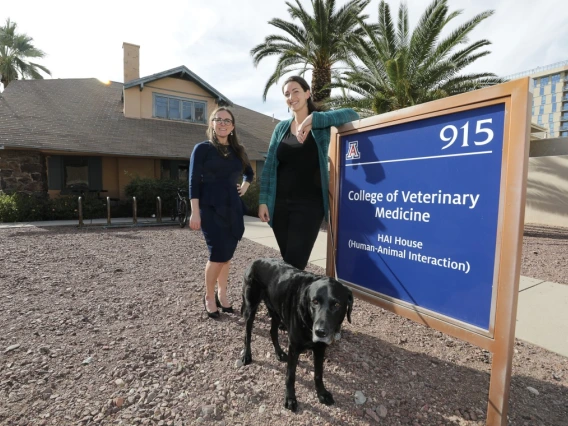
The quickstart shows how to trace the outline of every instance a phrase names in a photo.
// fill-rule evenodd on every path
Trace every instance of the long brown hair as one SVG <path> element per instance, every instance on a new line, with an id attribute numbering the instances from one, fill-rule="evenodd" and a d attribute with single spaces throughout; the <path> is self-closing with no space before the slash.
<path id="1" fill-rule="evenodd" d="M 209 125 L 206 134 L 208 138 L 213 144 L 219 153 L 223 156 L 220 145 L 221 145 L 216 136 L 214 130 L 212 123 L 212 120 L 219 111 L 225 111 L 229 113 L 233 122 L 234 129 L 228 136 L 228 140 L 229 144 L 235 151 L 243 166 L 243 169 L 251 164 L 244 148 L 239 142 L 237 132 L 237 127 L 234 115 L 232 111 L 228 108 L 222 106 L 215 109 L 212 113 L 209 118 Z"/>
<path id="2" fill-rule="evenodd" d="M 291 82 L 295 82 L 299 84 L 303 90 L 305 92 L 310 90 L 310 86 L 305 79 L 299 76 L 289 76 L 284 82 L 282 86 L 282 92 L 284 92 L 284 88 L 287 84 Z M 321 111 L 322 109 L 313 102 L 312 97 L 310 92 L 310 96 L 307 101 L 308 115 L 315 111 Z"/>

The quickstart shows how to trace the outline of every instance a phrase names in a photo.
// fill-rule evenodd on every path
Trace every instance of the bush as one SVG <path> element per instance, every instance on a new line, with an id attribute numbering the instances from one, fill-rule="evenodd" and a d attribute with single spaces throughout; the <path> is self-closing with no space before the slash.
<path id="1" fill-rule="evenodd" d="M 13 222 L 17 221 L 17 206 L 16 201 L 13 195 L 8 195 L 0 191 L 0 222 Z"/>
<path id="2" fill-rule="evenodd" d="M 0 193 L 0 222 L 13 222 L 36 221 L 41 220 L 45 217 L 45 213 L 48 206 L 49 201 L 46 195 L 31 195 L 23 193 L 8 194 Z"/>
<path id="3" fill-rule="evenodd" d="M 250 216 L 257 217 L 258 215 L 259 198 L 260 188 L 260 183 L 256 180 L 252 182 L 244 196 L 242 198 L 246 206 L 247 210 L 245 214 Z"/>
<path id="4" fill-rule="evenodd" d="M 140 218 L 144 216 L 148 217 L 156 213 L 156 200 L 159 195 L 162 202 L 162 217 L 168 217 L 171 213 L 177 193 L 177 188 L 183 188 L 187 191 L 189 183 L 171 179 L 156 179 L 135 177 L 125 188 L 125 192 L 127 196 L 131 197 L 135 196 L 137 203 L 137 214 Z"/>

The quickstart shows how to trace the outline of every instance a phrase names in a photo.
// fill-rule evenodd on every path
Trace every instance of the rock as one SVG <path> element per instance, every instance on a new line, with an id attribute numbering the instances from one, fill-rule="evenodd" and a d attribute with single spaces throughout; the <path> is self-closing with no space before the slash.
<path id="1" fill-rule="evenodd" d="M 360 405 L 364 404 L 365 403 L 367 399 L 364 394 L 360 391 L 356 391 L 355 394 L 354 398 L 355 400 L 355 404 Z"/>
<path id="2" fill-rule="evenodd" d="M 147 404 L 151 402 L 157 397 L 158 393 L 155 391 L 153 391 L 149 393 L 145 401 L 146 405 Z"/>
<path id="3" fill-rule="evenodd" d="M 119 387 L 123 387 L 127 384 L 123 381 L 125 380 L 119 378 L 115 380 L 115 384 Z"/>
<path id="4" fill-rule="evenodd" d="M 382 418 L 384 418 L 387 416 L 388 412 L 388 411 L 386 407 L 387 406 L 381 405 L 375 409 L 378 415 Z"/>
<path id="5" fill-rule="evenodd" d="M 84 360 L 83 360 L 82 364 L 84 365 L 88 365 L 89 364 L 93 361 L 93 357 L 89 357 Z"/>
<path id="6" fill-rule="evenodd" d="M 235 368 L 237 368 L 237 369 L 243 366 L 244 365 L 241 359 L 240 358 L 235 361 Z"/>
<path id="7" fill-rule="evenodd" d="M 211 416 L 216 416 L 217 412 L 216 407 L 215 405 L 206 405 L 201 407 L 201 416 L 204 418 L 213 417 Z"/>
<path id="8" fill-rule="evenodd" d="M 259 408 L 259 414 L 263 414 L 266 410 L 266 409 L 265 405 L 261 405 Z"/>
<path id="9" fill-rule="evenodd" d="M 9 346 L 4 350 L 4 354 L 8 353 L 17 349 L 20 347 L 20 344 L 16 344 Z"/>
<path id="10" fill-rule="evenodd" d="M 369 408 L 368 407 L 365 411 L 366 414 L 378 423 L 380 423 L 380 419 L 379 418 L 375 412 Z"/>
<path id="11" fill-rule="evenodd" d="M 531 393 L 537 396 L 540 394 L 538 390 L 532 387 L 528 386 L 526 389 Z"/>
<path id="12" fill-rule="evenodd" d="M 119 408 L 120 408 L 124 405 L 125 399 L 123 397 L 119 397 L 114 400 L 114 405 Z"/>

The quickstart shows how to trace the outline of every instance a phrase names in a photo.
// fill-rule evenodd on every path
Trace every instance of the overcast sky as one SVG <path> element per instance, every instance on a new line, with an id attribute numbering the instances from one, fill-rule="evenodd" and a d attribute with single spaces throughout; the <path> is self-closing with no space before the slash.
<path id="1" fill-rule="evenodd" d="M 140 45 L 140 72 L 143 76 L 184 65 L 237 104 L 277 118 L 288 118 L 288 113 L 279 87 L 271 88 L 266 102 L 262 102 L 262 91 L 274 67 L 275 59 L 264 60 L 257 69 L 253 67 L 250 52 L 251 48 L 262 42 L 266 35 L 279 32 L 267 22 L 274 17 L 289 19 L 285 2 L 280 0 L 182 0 L 172 3 L 121 0 L 89 2 L 75 1 L 12 1 L 3 1 L 0 10 L 0 23 L 4 24 L 7 17 L 17 23 L 19 30 L 34 38 L 35 45 L 48 54 L 40 63 L 52 71 L 52 78 L 97 78 L 123 82 L 123 62 L 122 41 Z M 490 40 L 492 54 L 477 61 L 466 71 L 489 71 L 503 76 L 562 61 L 568 60 L 568 13 L 563 0 L 450 0 L 450 10 L 463 9 L 463 13 L 449 25 L 449 30 L 484 10 L 495 9 L 495 15 L 480 24 L 470 37 L 471 41 L 485 38 Z M 430 0 L 407 0 L 412 29 Z M 367 10 L 371 21 L 376 21 L 379 0 L 372 0 Z M 395 16 L 400 1 L 388 1 Z M 346 4 L 346 0 L 337 0 L 338 5 Z"/>

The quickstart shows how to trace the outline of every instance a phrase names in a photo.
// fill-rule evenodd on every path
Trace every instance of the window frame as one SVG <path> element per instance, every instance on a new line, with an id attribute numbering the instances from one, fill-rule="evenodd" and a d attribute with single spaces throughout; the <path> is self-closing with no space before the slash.
<path id="1" fill-rule="evenodd" d="M 178 96 L 170 95 L 158 92 L 152 92 L 152 118 L 181 122 L 201 124 L 207 124 L 207 101 L 200 100 Z M 158 116 L 157 113 L 156 102 L 157 98 L 167 98 L 166 117 Z M 174 100 L 179 102 L 179 118 L 172 118 L 169 116 L 170 106 L 170 100 Z M 183 104 L 191 104 L 191 119 L 184 119 L 184 109 L 186 105 Z M 202 106 L 203 110 L 203 120 L 196 120 L 196 106 Z"/>

